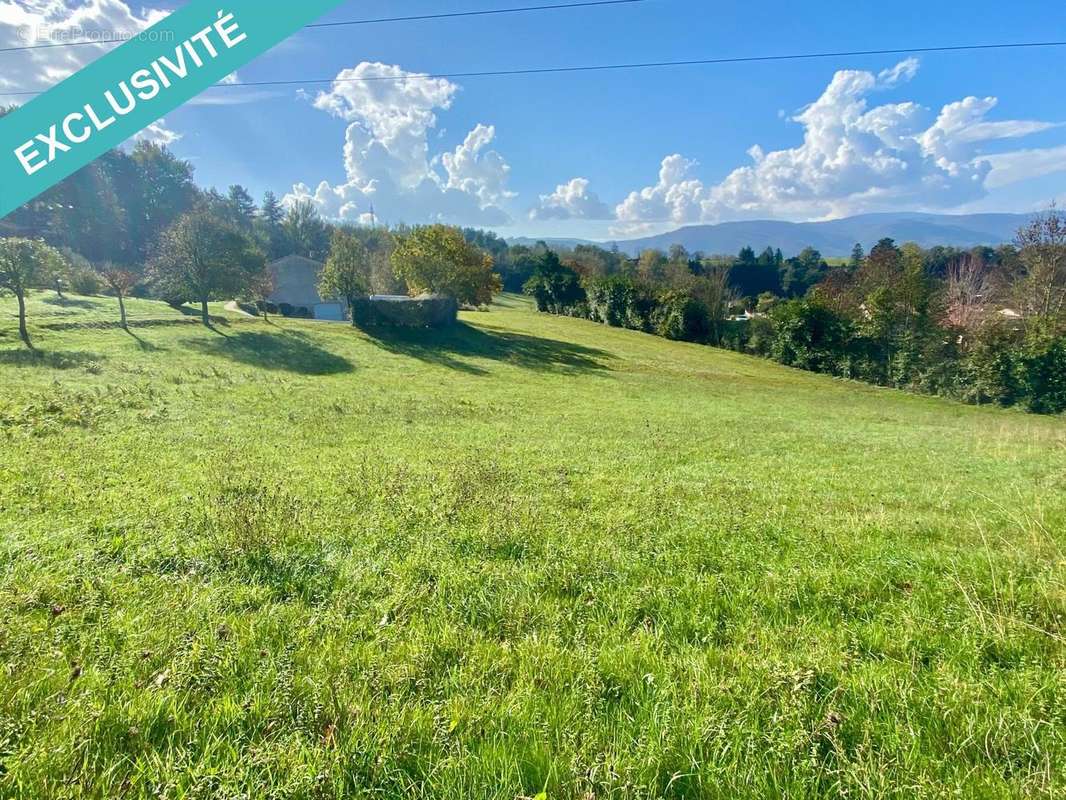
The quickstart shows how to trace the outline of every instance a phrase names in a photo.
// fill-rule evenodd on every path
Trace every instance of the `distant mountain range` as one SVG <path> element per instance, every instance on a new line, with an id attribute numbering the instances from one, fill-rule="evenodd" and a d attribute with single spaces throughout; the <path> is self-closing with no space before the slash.
<path id="1" fill-rule="evenodd" d="M 538 243 L 542 242 L 552 248 L 561 249 L 571 249 L 579 245 L 595 245 L 609 248 L 613 243 L 603 242 L 581 239 L 570 238 L 534 237 L 524 237 L 512 237 L 506 238 L 507 243 L 512 246 L 526 246 L 531 247 Z M 621 248 L 622 243 L 618 244 Z"/>
<path id="2" fill-rule="evenodd" d="M 923 247 L 939 245 L 965 247 L 984 245 L 994 246 L 1012 241 L 1017 231 L 1032 216 L 1024 214 L 994 214 L 944 215 L 920 213 L 876 213 L 822 222 L 798 223 L 769 220 L 744 221 L 685 227 L 670 233 L 650 237 L 616 242 L 621 251 L 635 255 L 646 249 L 667 250 L 671 245 L 680 244 L 691 252 L 700 251 L 709 254 L 734 254 L 748 245 L 758 252 L 767 247 L 780 248 L 786 257 L 795 255 L 808 246 L 814 247 L 826 257 L 848 257 L 855 244 L 860 242 L 866 250 L 882 238 L 893 238 L 897 243 L 914 242 Z M 585 241 L 573 239 L 553 239 L 546 242 L 555 247 L 572 247 Z M 524 238 L 511 240 L 511 244 L 531 244 L 537 240 Z"/>

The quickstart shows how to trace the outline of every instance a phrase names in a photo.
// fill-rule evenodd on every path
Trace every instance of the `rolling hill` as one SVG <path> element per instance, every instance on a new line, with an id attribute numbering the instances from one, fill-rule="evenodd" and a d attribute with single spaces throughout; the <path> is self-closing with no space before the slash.
<path id="1" fill-rule="evenodd" d="M 700 251 L 710 254 L 736 254 L 742 247 L 751 246 L 758 252 L 766 247 L 780 248 L 786 256 L 792 256 L 809 246 L 815 247 L 826 257 L 847 257 L 856 243 L 860 243 L 867 249 L 883 237 L 893 238 L 899 243 L 914 241 L 924 247 L 947 245 L 966 247 L 981 245 L 993 246 L 1012 241 L 1018 228 L 1031 217 L 1023 214 L 942 215 L 919 213 L 878 213 L 821 222 L 799 223 L 769 220 L 728 222 L 714 225 L 689 226 L 666 234 L 616 242 L 623 251 L 635 256 L 645 249 L 667 250 L 672 244 L 681 244 L 691 252 Z M 557 239 L 549 242 L 571 247 L 580 240 Z M 528 238 L 513 243 L 532 243 Z"/>
<path id="2" fill-rule="evenodd" d="M 340 323 L 238 317 L 218 306 L 213 330 L 162 303 L 130 299 L 131 331 L 118 329 L 115 299 L 34 293 L 29 308 L 36 353 L 17 342 L 12 298 L 0 299 L 0 797 L 9 798 L 736 798 L 1062 797 L 1066 511 L 1063 420 L 968 406 L 831 379 L 733 353 L 531 311 L 528 300 L 508 296 L 449 331 L 359 331 Z"/>
<path id="3" fill-rule="evenodd" d="M 680 243 L 691 251 L 732 254 L 749 245 L 757 251 L 769 246 L 781 249 L 787 257 L 795 254 L 812 245 L 827 257 L 843 257 L 850 254 L 855 243 L 860 243 L 867 249 L 882 238 L 893 238 L 899 243 L 915 242 L 923 247 L 942 245 L 969 247 L 980 245 L 993 246 L 1011 241 L 1017 230 L 1030 216 L 1011 214 L 943 215 L 912 213 L 871 214 L 823 222 L 795 223 L 776 221 L 749 221 L 686 227 L 672 233 L 619 243 L 622 249 L 634 255 L 647 248 L 668 249 L 671 244 Z"/>

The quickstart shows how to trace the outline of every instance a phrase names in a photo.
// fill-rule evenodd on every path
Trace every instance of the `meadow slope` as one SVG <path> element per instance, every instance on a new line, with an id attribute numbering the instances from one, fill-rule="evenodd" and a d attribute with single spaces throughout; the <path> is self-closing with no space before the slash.
<path id="1" fill-rule="evenodd" d="M 222 316 L 214 332 L 160 303 L 130 301 L 131 334 L 116 328 L 113 299 L 37 296 L 30 306 L 36 356 L 16 341 L 11 297 L 0 307 L 0 798 L 326 798 L 357 797 L 569 798 L 1062 797 L 1066 759 L 1066 422 L 837 381 L 713 349 L 536 313 L 512 297 L 450 332 L 370 335 L 342 325 Z"/>

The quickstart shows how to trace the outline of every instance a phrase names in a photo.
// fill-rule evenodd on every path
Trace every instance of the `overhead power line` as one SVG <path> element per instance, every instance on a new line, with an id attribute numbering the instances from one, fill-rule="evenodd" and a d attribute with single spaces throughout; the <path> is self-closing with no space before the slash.
<path id="1" fill-rule="evenodd" d="M 530 12 L 631 4 L 645 2 L 647 0 L 589 0 L 585 2 L 565 3 L 497 9 L 480 10 L 382 18 L 309 24 L 305 27 L 311 29 L 389 23 L 433 20 L 485 16 L 514 13 Z"/>
<path id="2" fill-rule="evenodd" d="M 221 84 L 213 88 L 230 88 L 388 81 L 423 80 L 532 75 L 677 67 L 786 61 L 885 55 L 899 55 L 923 53 L 1058 47 L 1066 46 L 1066 41 L 1050 42 L 1008 43 L 850 51 L 754 56 L 726 57 L 722 58 L 551 67 L 459 72 L 447 72 L 427 74 L 413 74 L 401 76 L 383 75 L 346 78 L 329 78 L 294 80 L 276 80 Z"/>
<path id="3" fill-rule="evenodd" d="M 754 56 L 746 56 L 683 60 L 571 66 L 430 73 L 398 75 L 379 75 L 344 78 L 321 78 L 253 81 L 230 84 L 216 84 L 212 89 L 229 89 L 365 82 L 452 79 L 632 70 L 678 67 L 772 62 L 891 55 L 900 55 L 1017 49 L 1055 48 L 1066 46 L 1066 41 L 1003 43 L 844 51 Z M 0 89 L 0 97 L 33 96 L 44 92 L 5 92 Z"/>
<path id="4" fill-rule="evenodd" d="M 505 8 L 377 18 L 307 24 L 303 29 L 320 29 L 381 24 L 489 16 L 507 14 L 626 5 L 647 2 L 647 0 L 586 0 L 582 2 L 547 4 Z M 121 42 L 97 39 L 72 42 L 57 42 L 4 48 L 0 48 L 0 53 L 20 52 L 44 49 L 115 44 Z"/>

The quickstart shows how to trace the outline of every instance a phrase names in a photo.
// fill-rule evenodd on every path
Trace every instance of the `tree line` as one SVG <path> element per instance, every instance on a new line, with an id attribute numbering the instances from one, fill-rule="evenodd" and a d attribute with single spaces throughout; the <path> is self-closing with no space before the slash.
<path id="1" fill-rule="evenodd" d="M 707 343 L 769 358 L 786 365 L 875 384 L 953 397 L 969 402 L 1021 406 L 1036 413 L 1066 412 L 1066 216 L 1054 206 L 1018 231 L 1015 243 L 994 248 L 921 247 L 882 239 L 867 252 L 857 244 L 849 261 L 832 266 L 811 248 L 788 260 L 771 248 L 758 255 L 746 247 L 735 257 L 691 255 L 678 246 L 667 253 L 647 250 L 634 260 L 613 251 L 584 246 L 558 254 L 543 246 L 528 255 L 535 264 L 524 286 L 542 312 L 574 316 L 681 340 Z"/>
<path id="2" fill-rule="evenodd" d="M 27 325 L 26 297 L 31 290 L 51 288 L 61 296 L 72 279 L 74 292 L 91 295 L 103 291 L 117 298 L 120 327 L 128 328 L 125 301 L 136 289 L 178 308 L 192 302 L 199 306 L 203 324 L 210 326 L 209 303 L 214 300 L 241 299 L 264 315 L 287 312 L 271 303 L 275 278 L 257 241 L 205 207 L 186 213 L 163 232 L 144 272 L 107 263 L 78 267 L 78 255 L 58 249 L 39 239 L 0 236 L 0 293 L 12 293 L 17 299 L 19 335 L 27 347 L 33 348 Z M 341 298 L 353 309 L 357 299 L 382 291 L 444 295 L 468 306 L 486 306 L 502 287 L 490 255 L 469 242 L 461 229 L 443 225 L 430 225 L 398 230 L 339 227 L 331 229 L 326 261 L 317 277 L 320 296 Z M 77 285 L 91 279 L 93 286 Z"/>
<path id="3" fill-rule="evenodd" d="M 196 186 L 192 166 L 158 145 L 142 142 L 131 149 L 111 151 L 0 221 L 0 289 L 18 297 L 20 337 L 30 346 L 24 295 L 32 288 L 116 296 L 121 326 L 127 325 L 124 301 L 129 295 L 152 296 L 176 306 L 196 302 L 206 325 L 210 301 L 239 298 L 263 313 L 286 312 L 268 302 L 275 289 L 267 262 L 292 253 L 325 262 L 319 285 L 321 295 L 352 301 L 368 294 L 443 293 L 468 306 L 487 305 L 496 291 L 528 292 L 541 312 L 575 316 L 682 340 L 707 343 L 767 357 L 792 366 L 873 383 L 1055 413 L 1066 409 L 1066 217 L 1054 207 L 1020 231 L 1013 245 L 965 250 L 880 241 L 867 252 L 857 244 L 849 260 L 832 265 L 811 247 L 788 259 L 777 249 L 743 249 L 735 256 L 690 253 L 680 246 L 630 257 L 618 249 L 587 244 L 555 251 L 543 243 L 511 246 L 494 232 L 441 226 L 338 226 L 321 219 L 312 203 L 298 202 L 285 207 L 268 191 L 258 205 L 244 186 L 232 185 L 225 193 Z"/>
<path id="4" fill-rule="evenodd" d="M 334 226 L 322 219 L 311 202 L 282 203 L 269 191 L 258 204 L 245 187 L 233 184 L 226 192 L 196 186 L 192 164 L 173 155 L 165 146 L 140 141 L 131 150 L 113 149 L 0 221 L 0 291 L 14 294 L 18 301 L 20 338 L 31 347 L 26 320 L 25 294 L 32 289 L 52 288 L 87 295 L 107 293 L 117 297 L 120 325 L 127 327 L 125 299 L 132 295 L 161 299 L 176 307 L 189 303 L 198 304 L 204 324 L 209 324 L 208 303 L 224 299 L 244 299 L 265 313 L 274 309 L 269 300 L 275 288 L 267 263 L 287 255 L 298 255 L 325 262 L 320 285 L 323 296 L 351 299 L 371 293 L 445 293 L 468 305 L 486 304 L 499 286 L 490 253 L 472 243 L 473 236 L 447 226 L 387 227 Z"/>

